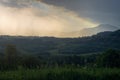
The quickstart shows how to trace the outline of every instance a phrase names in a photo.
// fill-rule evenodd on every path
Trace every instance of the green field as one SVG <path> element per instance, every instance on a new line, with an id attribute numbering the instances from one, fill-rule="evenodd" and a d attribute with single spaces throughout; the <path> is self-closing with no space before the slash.
<path id="1" fill-rule="evenodd" d="M 96 69 L 90 68 L 53 68 L 55 69 L 51 68 L 45 68 L 43 69 L 21 69 L 13 71 L 4 71 L 2 72 L 1 70 L 0 75 L 0 80 L 120 80 L 120 69 L 114 68 L 115 69 L 111 68 L 94 68 Z"/>

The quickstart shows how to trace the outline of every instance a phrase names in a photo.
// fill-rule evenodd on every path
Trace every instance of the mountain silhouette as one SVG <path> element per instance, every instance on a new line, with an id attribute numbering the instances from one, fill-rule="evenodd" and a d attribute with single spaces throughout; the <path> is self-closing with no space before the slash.
<path id="1" fill-rule="evenodd" d="M 82 29 L 79 33 L 80 35 L 85 36 L 90 36 L 96 34 L 100 32 L 109 31 L 115 31 L 119 29 L 118 27 L 112 25 L 106 24 L 101 24 L 96 27 L 90 28 L 88 28 Z"/>

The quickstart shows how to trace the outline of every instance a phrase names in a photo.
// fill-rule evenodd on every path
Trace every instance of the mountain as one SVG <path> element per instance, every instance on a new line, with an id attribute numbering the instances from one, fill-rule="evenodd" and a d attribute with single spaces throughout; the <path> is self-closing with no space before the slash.
<path id="1" fill-rule="evenodd" d="M 96 53 L 104 51 L 111 48 L 116 49 L 120 49 L 120 30 L 116 30 L 118 31 L 108 31 L 99 33 L 90 37 L 73 38 L 63 38 L 47 37 L 30 37 L 14 36 L 0 36 L 0 49 L 1 53 L 3 53 L 5 46 L 9 44 L 13 44 L 16 45 L 17 49 L 22 53 L 35 54 L 39 55 L 43 54 L 41 55 L 48 54 L 79 54 L 92 53 Z"/>
<path id="2" fill-rule="evenodd" d="M 100 32 L 109 31 L 115 31 L 119 29 L 120 29 L 120 28 L 117 27 L 112 25 L 106 24 L 101 24 L 96 27 L 83 29 L 76 34 L 80 34 L 82 36 L 90 36 L 96 34 Z"/>

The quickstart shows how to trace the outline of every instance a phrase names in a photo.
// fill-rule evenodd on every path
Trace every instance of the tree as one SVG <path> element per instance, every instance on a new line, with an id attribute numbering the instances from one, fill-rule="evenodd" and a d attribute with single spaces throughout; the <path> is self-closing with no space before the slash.
<path id="1" fill-rule="evenodd" d="M 5 60 L 7 68 L 16 68 L 17 66 L 17 50 L 15 45 L 7 45 L 5 49 Z"/>
<path id="2" fill-rule="evenodd" d="M 31 55 L 27 56 L 24 56 L 21 63 L 23 67 L 28 68 L 36 68 L 40 67 L 40 60 L 38 58 Z"/>
<path id="3" fill-rule="evenodd" d="M 120 51 L 111 49 L 107 51 L 100 56 L 97 63 L 99 65 L 97 66 L 106 67 L 112 67 L 110 68 L 118 67 L 116 68 L 120 67 Z"/>

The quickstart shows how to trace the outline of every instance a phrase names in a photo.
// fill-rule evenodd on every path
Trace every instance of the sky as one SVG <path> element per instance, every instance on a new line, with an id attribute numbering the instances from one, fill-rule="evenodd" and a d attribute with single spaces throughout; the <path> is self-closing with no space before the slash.
<path id="1" fill-rule="evenodd" d="M 120 7 L 119 5 L 120 1 L 118 0 L 0 0 L 0 34 L 3 35 L 13 35 L 32 36 L 45 36 L 64 37 L 68 37 L 72 35 L 70 34 L 64 35 L 64 33 L 67 33 L 76 31 L 80 31 L 81 29 L 94 27 L 100 24 L 105 24 L 120 25 L 119 20 L 120 22 Z"/>
<path id="2" fill-rule="evenodd" d="M 120 25 L 119 20 L 120 22 L 120 14 L 119 16 L 120 12 L 120 7 L 119 3 L 120 5 L 120 0 L 42 0 L 45 2 L 49 4 L 55 5 L 58 6 L 64 7 L 70 10 L 75 12 L 76 13 L 81 17 L 86 18 L 88 18 L 93 21 L 98 23 L 107 24 Z"/>

